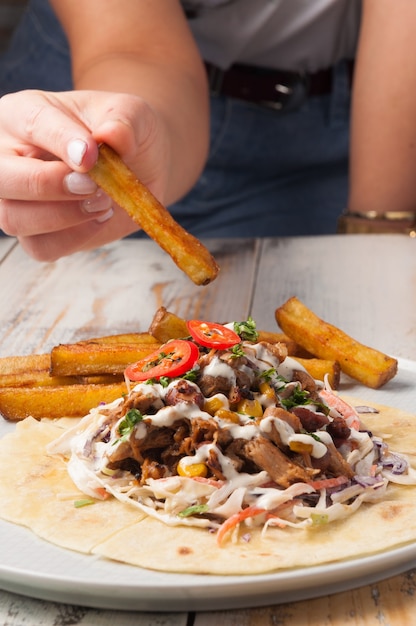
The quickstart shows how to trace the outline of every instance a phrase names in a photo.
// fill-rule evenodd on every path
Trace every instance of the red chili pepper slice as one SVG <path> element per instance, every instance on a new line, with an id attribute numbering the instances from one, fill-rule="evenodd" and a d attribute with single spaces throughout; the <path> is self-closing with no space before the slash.
<path id="1" fill-rule="evenodd" d="M 139 361 L 127 367 L 124 373 L 128 379 L 134 381 L 144 381 L 152 378 L 159 379 L 165 376 L 171 378 L 180 376 L 192 368 L 199 356 L 199 352 L 198 348 L 193 342 L 185 340 L 177 339 L 168 342 L 152 353 Z"/>
<path id="2" fill-rule="evenodd" d="M 189 320 L 187 324 L 188 329 L 193 339 L 199 344 L 205 347 L 220 349 L 226 349 L 240 343 L 241 340 L 238 334 L 229 328 L 217 323 L 208 322 L 197 320 Z"/>

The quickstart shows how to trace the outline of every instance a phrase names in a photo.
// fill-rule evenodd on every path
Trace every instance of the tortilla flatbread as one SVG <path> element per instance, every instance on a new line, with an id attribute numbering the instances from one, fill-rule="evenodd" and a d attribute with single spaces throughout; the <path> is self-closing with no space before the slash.
<path id="1" fill-rule="evenodd" d="M 214 533 L 205 528 L 169 526 L 158 520 L 147 516 L 136 508 L 112 498 L 77 508 L 73 503 L 87 499 L 74 485 L 67 473 L 65 461 L 61 457 L 48 455 L 44 449 L 63 432 L 60 424 L 28 418 L 16 425 L 16 431 L 0 439 L 0 473 L 4 478 L 0 484 L 0 518 L 28 527 L 41 538 L 64 548 L 97 555 L 141 567 L 168 572 L 216 574 L 255 574 L 316 565 L 378 553 L 416 541 L 416 486 L 389 484 L 386 499 L 373 503 L 364 503 L 355 513 L 344 519 L 310 529 L 270 528 L 263 534 L 258 529 L 242 528 L 238 539 L 219 546 Z M 363 419 L 368 429 L 388 441 L 390 449 L 406 454 L 412 466 L 416 467 L 416 416 L 391 408 L 372 404 L 380 413 L 367 413 Z M 370 403 L 358 400 L 352 400 L 356 406 Z"/>

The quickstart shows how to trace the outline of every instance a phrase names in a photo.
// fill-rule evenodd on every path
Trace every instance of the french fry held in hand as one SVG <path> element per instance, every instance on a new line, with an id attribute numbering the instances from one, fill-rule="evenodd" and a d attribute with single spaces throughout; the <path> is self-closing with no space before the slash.
<path id="1" fill-rule="evenodd" d="M 89 172 L 90 176 L 119 206 L 123 208 L 134 221 L 163 249 L 168 253 L 180 269 L 184 271 L 196 285 L 207 285 L 216 278 L 219 268 L 214 258 L 201 242 L 181 227 L 165 208 L 137 178 L 134 174 L 124 163 L 114 150 L 107 145 L 101 144 L 99 148 L 99 156 L 96 164 Z"/>
<path id="2" fill-rule="evenodd" d="M 275 311 L 275 318 L 280 328 L 289 336 L 306 350 L 318 358 L 338 361 L 343 372 L 367 386 L 376 389 L 388 382 L 397 373 L 397 360 L 377 350 L 360 343 L 349 336 L 345 332 L 321 319 L 316 315 L 296 297 L 292 297 Z"/>

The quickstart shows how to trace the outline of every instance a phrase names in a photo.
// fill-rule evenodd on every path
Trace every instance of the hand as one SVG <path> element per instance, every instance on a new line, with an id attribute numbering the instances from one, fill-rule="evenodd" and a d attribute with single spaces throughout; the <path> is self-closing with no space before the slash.
<path id="1" fill-rule="evenodd" d="M 127 235 L 137 230 L 137 225 L 96 186 L 86 172 L 96 163 L 99 142 L 106 142 L 116 150 L 129 166 L 163 203 L 165 198 L 169 168 L 169 142 L 161 120 L 145 102 L 136 96 L 94 91 L 76 91 L 61 93 L 34 91 L 23 91 L 5 96 L 0 101 L 0 227 L 6 234 L 17 237 L 25 251 L 39 261 L 51 261 L 78 251 L 94 248 Z"/>

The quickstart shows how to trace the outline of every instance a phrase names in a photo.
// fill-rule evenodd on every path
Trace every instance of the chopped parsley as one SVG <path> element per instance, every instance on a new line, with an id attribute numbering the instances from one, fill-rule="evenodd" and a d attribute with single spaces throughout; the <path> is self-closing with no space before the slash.
<path id="1" fill-rule="evenodd" d="M 183 375 L 181 378 L 194 382 L 197 380 L 199 368 L 194 367 Z"/>
<path id="2" fill-rule="evenodd" d="M 241 343 L 235 345 L 229 350 L 232 356 L 232 358 L 237 358 L 245 356 L 245 354 L 242 346 Z"/>
<path id="3" fill-rule="evenodd" d="M 176 352 L 172 351 L 168 353 L 161 351 L 157 356 L 156 358 L 146 363 L 142 369 L 143 372 L 149 371 L 151 369 L 157 366 L 164 360 L 169 360 L 173 362 L 174 362 L 179 359 L 178 358 L 174 358 L 175 353 Z"/>
<path id="4" fill-rule="evenodd" d="M 118 429 L 120 436 L 120 438 L 114 441 L 113 445 L 116 443 L 127 441 L 135 426 L 138 423 L 143 419 L 143 415 L 141 413 L 138 409 L 132 408 L 126 414 L 124 418 L 120 423 Z"/>
<path id="5" fill-rule="evenodd" d="M 258 340 L 258 333 L 256 329 L 256 323 L 251 316 L 245 321 L 239 322 L 234 322 L 234 331 L 240 336 L 242 340 L 245 340 L 255 342 Z"/>
<path id="6" fill-rule="evenodd" d="M 294 407 L 301 405 L 311 404 L 312 402 L 309 392 L 300 388 L 302 387 L 296 387 L 291 395 L 287 398 L 281 398 L 281 405 L 288 410 Z"/>
<path id="7" fill-rule="evenodd" d="M 270 382 L 272 378 L 276 375 L 276 369 L 274 368 L 270 368 L 268 369 L 263 371 L 259 373 L 259 378 L 265 379 L 263 380 L 266 382 Z"/>
<path id="8" fill-rule="evenodd" d="M 198 372 L 198 368 L 194 367 L 186 372 L 183 376 L 175 377 L 162 376 L 158 379 L 154 378 L 147 379 L 144 383 L 150 385 L 159 384 L 165 388 L 174 380 L 183 379 L 193 382 L 197 381 Z"/>

